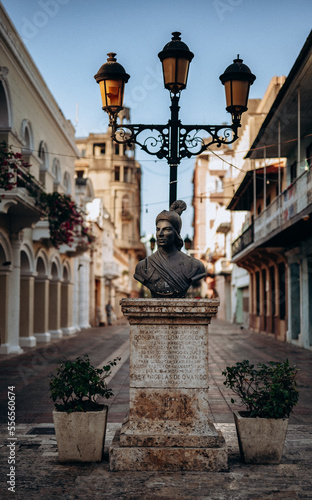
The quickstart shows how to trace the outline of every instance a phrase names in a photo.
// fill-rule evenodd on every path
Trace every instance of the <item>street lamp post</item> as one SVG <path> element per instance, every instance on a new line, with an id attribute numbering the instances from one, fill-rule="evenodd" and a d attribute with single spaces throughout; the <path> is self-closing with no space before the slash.
<path id="1" fill-rule="evenodd" d="M 232 144 L 238 137 L 238 129 L 241 125 L 241 114 L 247 110 L 247 104 L 250 85 L 254 82 L 256 77 L 238 56 L 219 78 L 225 87 L 226 99 L 226 110 L 232 114 L 232 125 L 182 125 L 179 116 L 179 102 L 181 91 L 186 88 L 189 65 L 194 56 L 185 43 L 181 41 L 180 32 L 172 32 L 172 39 L 158 55 L 162 63 L 165 88 L 169 90 L 171 101 L 171 117 L 166 125 L 125 124 L 116 122 L 118 114 L 123 108 L 124 87 L 130 77 L 122 66 L 115 60 L 116 53 L 109 53 L 107 62 L 103 64 L 94 78 L 99 84 L 102 97 L 103 109 L 109 116 L 109 122 L 112 129 L 112 137 L 115 142 L 128 145 L 137 144 L 146 152 L 160 159 L 166 159 L 170 168 L 169 197 L 169 206 L 177 199 L 177 168 L 182 159 L 198 155 L 214 143 L 219 147 L 223 144 Z M 210 135 L 210 139 L 204 139 L 200 134 L 205 131 Z M 149 136 L 144 135 L 145 130 L 151 132 Z"/>

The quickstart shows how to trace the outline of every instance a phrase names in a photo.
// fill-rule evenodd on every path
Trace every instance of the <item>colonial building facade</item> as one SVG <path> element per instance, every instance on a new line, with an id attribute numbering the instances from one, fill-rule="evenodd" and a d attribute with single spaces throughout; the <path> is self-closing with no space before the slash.
<path id="1" fill-rule="evenodd" d="M 77 138 L 76 144 L 81 156 L 76 162 L 76 175 L 83 179 L 89 179 L 94 187 L 95 197 L 100 199 L 110 220 L 115 229 L 113 259 L 105 264 L 103 272 L 104 282 L 103 286 L 106 287 L 106 302 L 110 301 L 115 310 L 117 317 L 121 315 L 119 304 L 121 298 L 128 297 L 138 297 L 140 292 L 139 286 L 133 277 L 136 264 L 145 257 L 146 250 L 140 239 L 140 225 L 141 203 L 140 199 L 141 171 L 139 163 L 135 160 L 134 149 L 112 142 L 110 128 L 105 134 L 90 134 L 85 138 Z M 129 118 L 129 110 L 126 109 L 121 119 Z"/>
<path id="2" fill-rule="evenodd" d="M 250 224 L 233 243 L 233 261 L 248 271 L 250 278 L 250 326 L 257 331 L 273 335 L 280 340 L 291 342 L 310 349 L 312 345 L 312 256 L 311 248 L 312 240 L 312 186 L 311 175 L 312 140 L 311 129 L 312 125 L 311 102 L 312 74 L 312 32 L 311 32 L 261 127 L 247 154 L 252 169 L 246 172 L 229 205 L 230 210 L 250 210 Z"/>
<path id="3" fill-rule="evenodd" d="M 1 339 L 0 354 L 21 353 L 23 347 L 34 347 L 37 342 L 47 342 L 54 338 L 69 334 L 89 325 L 88 309 L 84 308 L 85 294 L 89 282 L 88 269 L 80 259 L 88 261 L 88 257 L 84 257 L 85 248 L 80 248 L 85 239 L 79 237 L 70 245 L 64 244 L 57 248 L 51 241 L 48 221 L 34 193 L 57 193 L 75 198 L 74 158 L 78 156 L 74 138 L 74 128 L 63 115 L 4 9 L 0 4 L 0 142 L 4 141 L 8 150 L 20 156 L 32 166 L 27 168 L 22 165 L 14 170 L 5 157 L 1 158 L 1 174 L 8 174 L 12 180 L 9 190 L 1 177 L 0 194 L 0 333 Z M 90 188 L 86 201 L 90 201 L 94 191 Z"/>
<path id="4" fill-rule="evenodd" d="M 227 208 L 235 190 L 239 184 L 241 179 L 250 168 L 250 160 L 245 161 L 245 156 L 261 125 L 284 81 L 284 77 L 273 77 L 268 87 L 263 99 L 250 99 L 248 103 L 248 111 L 242 115 L 242 125 L 239 131 L 239 138 L 231 147 L 225 146 L 218 148 L 214 146 L 198 157 L 195 166 L 193 182 L 194 186 L 194 252 L 196 257 L 201 259 L 205 262 L 209 275 L 206 281 L 208 289 L 205 293 L 209 296 L 216 295 L 220 298 L 219 318 L 249 326 L 249 275 L 246 269 L 238 266 L 232 262 L 231 244 L 239 235 L 243 225 L 249 224 L 250 216 L 248 209 L 230 212 Z"/>

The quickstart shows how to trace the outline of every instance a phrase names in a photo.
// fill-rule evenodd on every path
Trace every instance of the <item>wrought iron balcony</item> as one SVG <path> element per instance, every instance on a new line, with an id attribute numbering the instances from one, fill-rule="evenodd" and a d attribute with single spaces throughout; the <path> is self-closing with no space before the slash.
<path id="1" fill-rule="evenodd" d="M 236 255 L 241 252 L 250 245 L 254 242 L 254 227 L 253 222 L 232 244 L 232 258 Z"/>
<path id="2" fill-rule="evenodd" d="M 34 178 L 30 178 L 22 167 L 16 170 L 10 169 L 9 170 L 13 175 L 11 181 L 14 187 L 11 189 L 0 189 L 0 213 L 4 213 L 13 216 L 11 223 L 11 231 L 19 231 L 26 227 L 30 227 L 45 216 L 44 212 L 36 205 L 36 195 L 43 191 L 41 184 Z"/>
<path id="3" fill-rule="evenodd" d="M 256 218 L 254 222 L 255 226 L 254 237 L 255 244 L 261 240 L 268 239 L 273 235 L 282 231 L 297 220 L 298 216 L 306 210 L 312 203 L 312 173 L 307 171 L 306 171 L 291 184 L 287 189 L 283 191 L 279 197 L 275 198 L 271 204 L 260 214 Z"/>
<path id="4" fill-rule="evenodd" d="M 232 244 L 232 258 L 241 252 L 247 247 L 253 243 L 257 246 L 257 244 L 263 244 L 267 241 L 279 238 L 281 234 L 287 230 L 299 221 L 311 219 L 310 214 L 312 211 L 312 172 L 306 171 L 302 175 L 296 179 L 292 184 L 277 197 L 273 201 L 261 214 L 257 215 L 253 222 Z M 296 228 L 296 237 L 299 237 L 301 233 L 308 230 L 308 226 L 300 229 L 297 223 Z"/>

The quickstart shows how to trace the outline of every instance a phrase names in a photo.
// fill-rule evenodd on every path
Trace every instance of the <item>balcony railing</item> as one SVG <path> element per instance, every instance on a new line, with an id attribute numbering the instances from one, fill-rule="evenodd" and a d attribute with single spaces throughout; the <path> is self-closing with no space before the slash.
<path id="1" fill-rule="evenodd" d="M 257 216 L 254 222 L 255 226 L 254 237 L 254 241 L 257 242 L 265 238 L 270 236 L 270 234 L 278 229 L 281 232 L 289 221 L 299 214 L 312 203 L 312 174 L 309 172 L 305 172 L 299 177 L 270 204 L 267 209 Z"/>
<path id="2" fill-rule="evenodd" d="M 262 213 L 255 218 L 254 223 L 245 230 L 232 244 L 232 258 L 242 251 L 253 242 L 256 243 L 264 239 L 269 239 L 274 232 L 282 232 L 292 219 L 300 214 L 304 210 L 312 204 L 312 173 L 308 172 L 304 172 L 301 176 L 296 179 L 293 183 L 276 198 L 273 201 Z"/>
<path id="3" fill-rule="evenodd" d="M 254 241 L 254 229 L 253 222 L 232 244 L 232 257 L 233 257 L 244 250 L 247 247 Z"/>

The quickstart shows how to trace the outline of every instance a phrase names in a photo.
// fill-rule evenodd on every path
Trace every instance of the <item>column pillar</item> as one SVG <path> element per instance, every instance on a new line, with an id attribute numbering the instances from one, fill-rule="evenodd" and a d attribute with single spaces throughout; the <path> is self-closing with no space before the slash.
<path id="1" fill-rule="evenodd" d="M 23 351 L 19 344 L 19 329 L 20 307 L 20 250 L 22 242 L 22 233 L 13 233 L 11 236 L 12 260 L 12 270 L 9 276 L 9 281 L 7 290 L 8 294 L 7 310 L 8 314 L 7 319 L 6 341 L 2 346 L 1 344 L 0 352 L 4 354 L 17 353 L 22 353 Z"/>
<path id="2" fill-rule="evenodd" d="M 266 331 L 266 326 L 265 322 L 266 316 L 266 285 L 267 275 L 266 270 L 265 268 L 261 268 L 259 269 L 260 289 L 260 309 L 259 328 L 259 332 L 264 331 Z"/>
<path id="3" fill-rule="evenodd" d="M 36 337 L 33 335 L 34 329 L 34 275 L 30 273 L 28 274 L 24 274 L 21 276 L 20 295 L 20 345 L 23 347 L 32 347 L 36 346 Z"/>
<path id="4" fill-rule="evenodd" d="M 219 301 L 214 299 L 121 299 L 122 314 L 130 321 L 130 400 L 129 419 L 117 433 L 110 449 L 110 470 L 122 470 L 207 471 L 211 470 L 218 471 L 227 470 L 227 449 L 223 436 L 209 419 L 208 386 L 209 377 L 208 370 L 208 325 L 217 312 Z"/>
<path id="5" fill-rule="evenodd" d="M 299 342 L 302 347 L 306 348 L 310 348 L 309 335 L 309 320 L 310 308 L 309 285 L 309 279 L 308 260 L 307 256 L 303 256 L 301 263 L 301 278 L 300 282 L 301 290 L 301 303 L 300 314 L 301 318 L 300 322 L 301 326 L 301 329 L 299 337 Z"/>
<path id="6" fill-rule="evenodd" d="M 80 282 L 79 278 L 80 268 L 79 259 L 77 256 L 75 259 L 74 257 L 73 270 L 73 279 L 72 302 L 72 321 L 73 329 L 77 332 L 81 330 L 79 324 L 79 290 Z"/>
<path id="7" fill-rule="evenodd" d="M 273 319 L 273 330 L 272 330 L 275 336 L 275 338 L 279 338 L 280 326 L 281 323 L 280 318 L 280 301 L 281 299 L 279 291 L 280 289 L 280 279 L 278 269 L 278 264 L 274 265 L 275 287 L 274 293 L 275 307 L 275 313 Z M 285 299 L 286 301 L 286 296 Z"/>
<path id="8" fill-rule="evenodd" d="M 266 271 L 267 269 L 267 279 L 266 279 L 268 286 L 266 295 L 267 299 L 266 322 L 266 333 L 270 333 L 274 332 L 274 323 L 273 312 L 274 306 L 273 301 L 275 301 L 275 291 L 273 287 L 275 280 L 275 276 L 274 279 L 274 283 L 272 280 L 272 273 L 271 275 L 272 264 L 271 266 L 267 266 Z M 274 272 L 275 274 L 275 266 L 273 266 Z"/>
<path id="9" fill-rule="evenodd" d="M 61 338 L 63 334 L 61 328 L 61 283 L 59 280 L 55 280 L 51 279 L 49 286 L 49 331 L 51 335 L 51 338 Z"/>
<path id="10" fill-rule="evenodd" d="M 51 339 L 51 335 L 48 330 L 49 328 L 49 279 L 44 277 L 42 278 L 35 278 L 35 288 L 34 317 L 34 335 L 38 342 L 49 342 Z"/>
<path id="11" fill-rule="evenodd" d="M 250 279 L 249 284 L 249 327 L 253 328 L 254 324 L 254 279 L 255 281 L 254 273 L 250 271 L 249 272 Z"/>
<path id="12" fill-rule="evenodd" d="M 90 257 L 86 253 L 79 257 L 78 273 L 79 285 L 79 292 L 78 301 L 79 299 L 78 317 L 79 325 L 81 329 L 90 328 L 89 317 L 89 277 Z"/>
<path id="13" fill-rule="evenodd" d="M 61 285 L 61 328 L 64 335 L 70 335 L 76 333 L 76 328 L 73 326 L 72 321 L 73 299 L 73 284 L 69 282 L 63 282 Z"/>
<path id="14" fill-rule="evenodd" d="M 1 342 L 0 349 L 0 354 L 7 354 L 9 349 L 9 345 L 8 338 L 9 335 L 8 330 L 8 315 L 9 291 L 10 275 L 11 271 L 4 271 L 6 272 L 1 271 L 0 276 L 0 288 L 1 292 L 0 303 L 0 338 Z"/>

